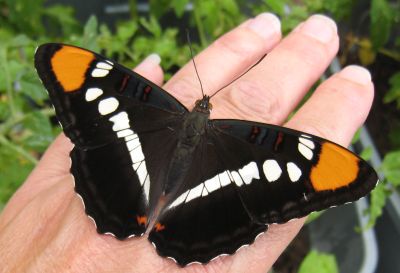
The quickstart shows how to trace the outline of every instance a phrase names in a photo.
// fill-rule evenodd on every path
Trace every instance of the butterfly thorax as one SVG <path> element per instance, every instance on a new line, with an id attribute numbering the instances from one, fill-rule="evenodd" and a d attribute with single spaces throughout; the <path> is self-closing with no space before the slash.
<path id="1" fill-rule="evenodd" d="M 178 187 L 175 185 L 180 185 L 186 176 L 184 175 L 188 170 L 192 162 L 195 151 L 206 131 L 208 119 L 209 120 L 211 105 L 209 101 L 210 97 L 205 95 L 203 99 L 196 101 L 195 107 L 186 116 L 179 134 L 177 146 L 172 156 L 168 170 L 163 192 L 166 195 L 174 191 Z"/>

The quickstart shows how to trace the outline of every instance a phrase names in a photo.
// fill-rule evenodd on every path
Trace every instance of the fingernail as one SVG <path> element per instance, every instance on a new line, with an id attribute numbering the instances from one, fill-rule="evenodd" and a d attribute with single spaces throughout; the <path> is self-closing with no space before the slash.
<path id="1" fill-rule="evenodd" d="M 146 62 L 151 63 L 157 65 L 159 65 L 161 61 L 161 57 L 157 54 L 155 53 L 153 53 L 149 55 L 144 59 L 143 63 L 144 62 Z"/>
<path id="2" fill-rule="evenodd" d="M 313 15 L 307 20 L 301 28 L 300 31 L 305 34 L 324 43 L 327 43 L 331 41 L 334 36 L 337 32 L 337 28 L 336 24 L 333 20 L 328 17 L 321 15 Z"/>
<path id="3" fill-rule="evenodd" d="M 340 77 L 344 78 L 350 81 L 360 84 L 365 85 L 371 82 L 371 75 L 369 71 L 365 68 L 360 66 L 354 65 L 350 65 L 346 67 L 339 73 Z"/>
<path id="4" fill-rule="evenodd" d="M 155 53 L 151 53 L 153 54 L 148 55 L 143 61 L 136 66 L 135 71 L 136 69 L 143 70 L 151 70 L 155 67 L 159 65 L 161 61 L 161 59 L 159 55 Z"/>
<path id="5" fill-rule="evenodd" d="M 279 34 L 280 34 L 281 30 L 281 26 L 279 18 L 275 15 L 271 13 L 262 13 L 250 21 L 250 23 L 246 26 L 263 38 L 269 38 L 274 35 Z"/>

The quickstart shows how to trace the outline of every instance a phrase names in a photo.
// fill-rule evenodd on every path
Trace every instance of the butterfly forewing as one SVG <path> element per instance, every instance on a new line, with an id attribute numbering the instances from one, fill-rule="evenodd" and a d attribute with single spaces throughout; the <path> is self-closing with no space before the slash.
<path id="1" fill-rule="evenodd" d="M 112 234 L 121 239 L 130 236 L 143 234 L 147 224 L 151 192 L 157 192 L 157 186 L 161 183 L 150 183 L 154 180 L 160 179 L 155 164 L 166 165 L 169 159 L 159 154 L 164 151 L 166 155 L 176 144 L 176 135 L 173 131 L 178 128 L 186 109 L 170 95 L 152 83 L 133 72 L 95 53 L 76 47 L 57 44 L 45 44 L 38 48 L 35 57 L 35 65 L 39 75 L 48 91 L 65 134 L 71 139 L 75 146 L 71 154 L 71 172 L 75 179 L 75 189 L 83 199 L 87 213 L 95 220 L 99 232 Z"/>
<path id="2" fill-rule="evenodd" d="M 252 161 L 256 163 L 259 178 L 255 178 L 247 183 L 240 183 L 239 192 L 245 206 L 253 220 L 262 223 L 283 223 L 291 219 L 305 216 L 311 212 L 325 209 L 359 199 L 374 188 L 378 180 L 376 173 L 365 161 L 345 148 L 324 139 L 297 131 L 277 126 L 237 120 L 213 120 L 212 122 L 220 144 L 224 149 L 229 166 L 238 165 L 244 165 Z"/>

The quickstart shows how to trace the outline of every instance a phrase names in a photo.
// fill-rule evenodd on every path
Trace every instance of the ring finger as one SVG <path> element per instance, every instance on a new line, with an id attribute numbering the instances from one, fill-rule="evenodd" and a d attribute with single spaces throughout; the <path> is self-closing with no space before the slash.
<path id="1" fill-rule="evenodd" d="M 214 116 L 255 120 L 268 123 L 279 124 L 283 122 L 309 89 L 326 69 L 338 50 L 338 38 L 336 25 L 330 18 L 320 15 L 314 15 L 300 25 L 285 38 L 255 67 L 226 90 L 214 98 L 214 104 L 221 104 L 214 112 Z"/>

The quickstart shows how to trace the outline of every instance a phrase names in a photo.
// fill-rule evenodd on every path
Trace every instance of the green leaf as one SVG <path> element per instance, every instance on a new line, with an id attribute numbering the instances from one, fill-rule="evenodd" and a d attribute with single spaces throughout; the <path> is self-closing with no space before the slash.
<path id="1" fill-rule="evenodd" d="M 119 41 L 125 42 L 125 43 L 129 41 L 129 39 L 131 39 L 137 31 L 138 29 L 138 25 L 136 22 L 132 21 L 125 21 L 127 22 L 119 23 L 117 26 L 116 36 L 121 40 Z"/>
<path id="2" fill-rule="evenodd" d="M 68 36 L 75 32 L 79 29 L 79 25 L 78 21 L 74 18 L 74 9 L 68 6 L 57 4 L 51 6 L 44 9 L 44 14 L 51 19 L 51 23 L 48 27 L 50 27 L 52 31 L 56 33 L 56 35 L 60 35 L 60 28 L 64 36 Z"/>
<path id="3" fill-rule="evenodd" d="M 390 77 L 389 81 L 390 87 L 386 94 L 385 95 L 383 100 L 385 103 L 389 103 L 393 101 L 397 101 L 397 104 L 399 108 L 400 106 L 400 71 L 398 71 Z"/>
<path id="4" fill-rule="evenodd" d="M 0 96 L 0 122 L 4 121 L 6 119 L 10 116 L 10 109 L 6 99 L 6 97 L 5 95 L 2 99 Z"/>
<path id="5" fill-rule="evenodd" d="M 39 111 L 35 111 L 28 114 L 28 116 L 24 119 L 23 123 L 24 127 L 24 130 L 22 134 L 18 139 L 21 144 L 28 149 L 34 150 L 38 152 L 43 152 L 54 139 L 51 125 L 48 117 L 43 114 L 43 113 Z"/>
<path id="6" fill-rule="evenodd" d="M 385 155 L 381 168 L 387 180 L 388 180 L 394 185 L 399 186 L 400 184 L 400 151 L 391 151 Z"/>
<path id="7" fill-rule="evenodd" d="M 375 225 L 377 219 L 381 216 L 383 211 L 383 207 L 385 206 L 388 195 L 389 196 L 390 192 L 391 191 L 387 190 L 385 184 L 381 182 L 377 186 L 371 193 L 371 202 L 368 210 L 369 218 L 367 225 L 361 229 L 356 229 L 360 231 L 368 229 Z"/>
<path id="8" fill-rule="evenodd" d="M 360 157 L 367 161 L 370 160 L 373 154 L 373 150 L 371 146 L 367 146 L 369 147 L 364 148 L 360 154 Z"/>
<path id="9" fill-rule="evenodd" d="M 334 255 L 330 254 L 322 253 L 315 251 L 310 251 L 301 264 L 298 272 L 301 273 L 337 273 L 339 272 L 335 257 Z"/>
<path id="10" fill-rule="evenodd" d="M 12 150 L 5 146 L 0 144 L 0 204 L 4 205 L 15 191 L 21 184 L 26 178 L 32 169 L 33 168 L 33 164 L 26 160 L 21 156 L 16 153 Z"/>
<path id="11" fill-rule="evenodd" d="M 353 144 L 357 143 L 360 139 L 361 129 L 358 129 L 354 135 L 352 139 L 351 144 Z"/>
<path id="12" fill-rule="evenodd" d="M 386 44 L 389 38 L 391 30 L 392 22 L 393 22 L 394 14 L 391 9 L 387 0 L 372 0 L 371 5 L 370 16 L 371 18 L 370 33 L 374 48 L 376 49 L 381 47 Z"/>
<path id="13" fill-rule="evenodd" d="M 7 42 L 8 46 L 13 47 L 24 47 L 29 45 L 33 42 L 29 37 L 24 34 L 18 34 L 10 40 Z"/>
<path id="14" fill-rule="evenodd" d="M 239 12 L 239 8 L 237 2 L 238 1 L 232 0 L 220 0 L 219 3 L 221 5 L 222 9 L 226 11 L 228 14 L 233 15 L 237 15 Z"/>
<path id="15" fill-rule="evenodd" d="M 98 26 L 98 22 L 96 16 L 92 15 L 85 24 L 84 29 L 82 41 L 82 46 L 96 52 L 100 50 L 97 44 Z"/>
<path id="16" fill-rule="evenodd" d="M 44 28 L 41 19 L 42 14 L 43 10 L 43 4 L 44 0 L 29 1 L 25 0 L 3 0 L 1 6 L 2 10 L 7 8 L 7 23 L 11 25 L 18 32 L 23 32 L 30 35 L 34 35 L 43 32 Z"/>
<path id="17" fill-rule="evenodd" d="M 286 5 L 285 1 L 277 0 L 264 0 L 264 3 L 269 7 L 271 12 L 276 13 L 279 15 L 283 15 L 284 11 L 285 3 Z"/>
<path id="18" fill-rule="evenodd" d="M 306 224 L 308 224 L 319 218 L 325 211 L 324 210 L 322 211 L 315 211 L 309 214 L 306 221 Z"/>
<path id="19" fill-rule="evenodd" d="M 151 14 L 157 18 L 159 18 L 171 9 L 170 0 L 149 0 Z"/>
<path id="20" fill-rule="evenodd" d="M 175 0 L 171 1 L 171 6 L 173 9 L 176 15 L 180 18 L 184 14 L 186 7 L 189 2 L 189 0 Z"/>
<path id="21" fill-rule="evenodd" d="M 155 37 L 160 37 L 162 33 L 162 31 L 161 27 L 158 22 L 158 21 L 154 16 L 150 16 L 150 18 L 148 19 L 143 18 L 143 17 L 139 19 L 140 24 Z"/>
<path id="22" fill-rule="evenodd" d="M 44 100 L 48 99 L 48 96 L 43 86 L 38 78 L 38 77 L 34 71 L 30 71 L 30 72 L 22 76 L 23 77 L 19 80 L 20 92 L 28 96 L 38 104 L 43 105 Z"/>

